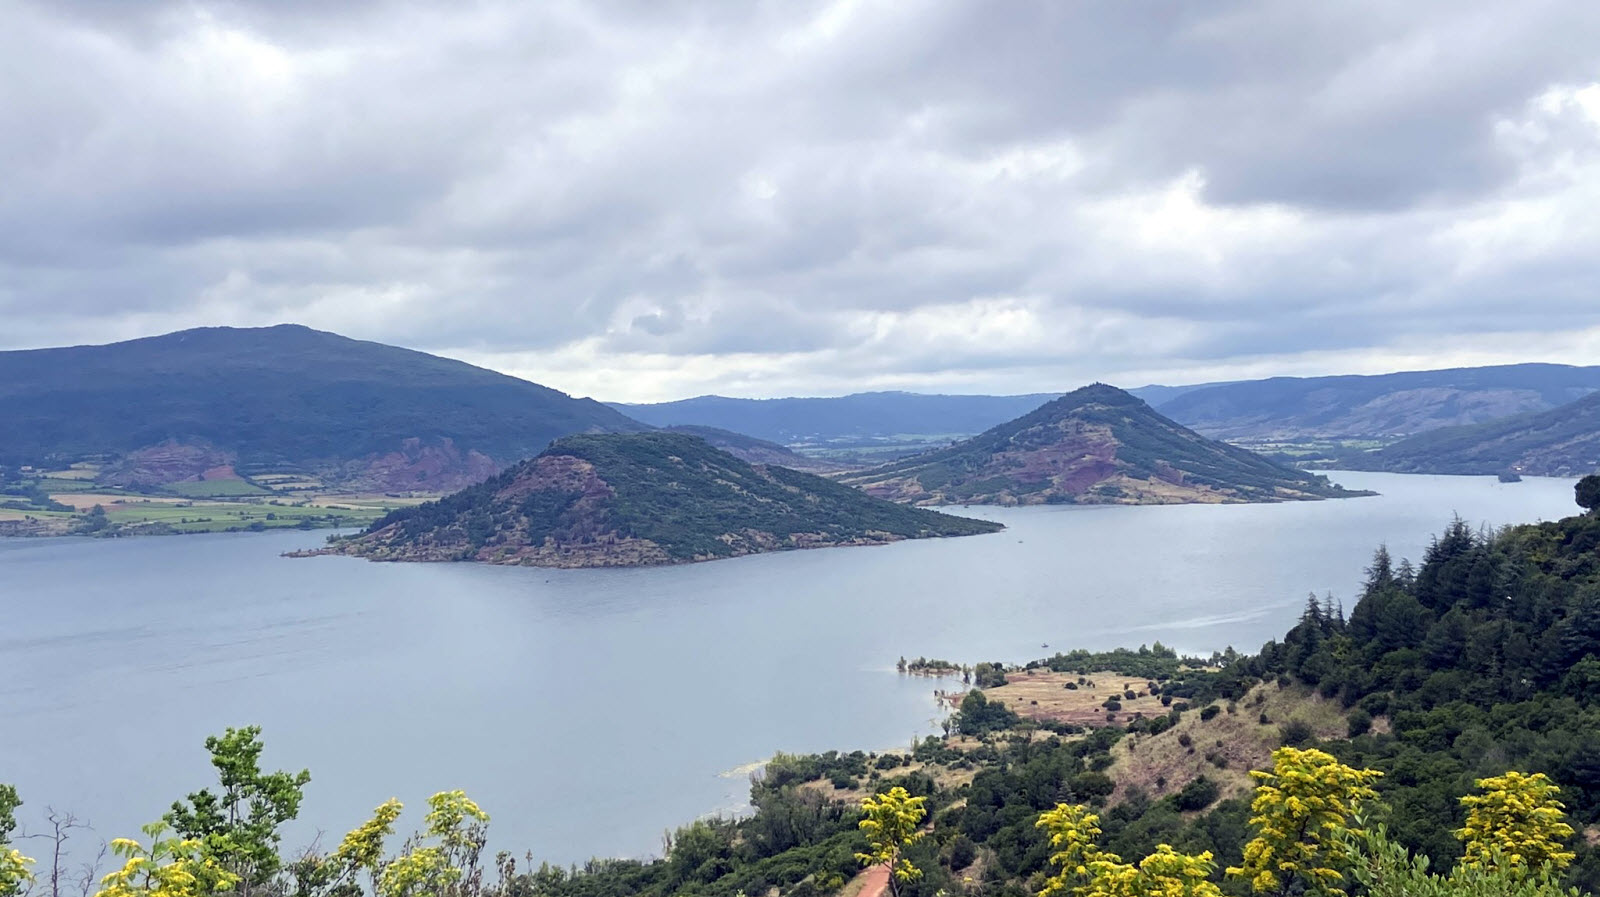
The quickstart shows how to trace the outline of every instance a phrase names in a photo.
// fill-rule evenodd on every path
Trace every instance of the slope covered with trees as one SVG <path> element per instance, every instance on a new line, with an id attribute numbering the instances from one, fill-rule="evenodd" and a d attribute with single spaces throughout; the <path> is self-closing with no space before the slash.
<path id="1" fill-rule="evenodd" d="M 874 494 L 900 501 L 925 504 L 956 503 L 1034 504 L 1068 502 L 1097 503 L 1157 503 L 1268 501 L 1311 499 L 1350 495 L 1319 476 L 1277 464 L 1251 452 L 1203 437 L 1169 420 L 1129 393 L 1108 385 L 1093 384 L 1053 400 L 1023 416 L 950 447 L 907 458 L 842 478 Z"/>
<path id="2" fill-rule="evenodd" d="M 1586 475 L 1600 469 L 1600 393 L 1546 411 L 1518 415 L 1475 425 L 1444 428 L 1405 439 L 1378 450 L 1349 455 L 1338 463 L 1352 468 L 1411 473 L 1454 474 L 1488 474 L 1511 473 L 1552 476 Z"/>
<path id="3" fill-rule="evenodd" d="M 886 543 L 903 539 L 978 534 L 1001 530 L 999 524 L 895 505 L 821 477 L 777 466 L 751 465 L 688 434 L 664 432 L 623 435 L 585 435 L 563 438 L 539 455 L 491 479 L 437 501 L 392 512 L 359 536 L 337 542 L 329 551 L 384 560 L 467 560 L 548 566 L 627 566 L 703 560 L 785 549 Z"/>
<path id="4" fill-rule="evenodd" d="M 119 482 L 164 482 L 231 465 L 241 473 L 300 471 L 381 488 L 436 490 L 459 487 L 542 450 L 555 437 L 590 431 L 639 431 L 647 428 L 602 404 L 453 360 L 291 325 L 255 329 L 203 328 L 110 345 L 0 352 L 0 464 L 62 465 L 84 459 L 108 460 L 109 476 Z"/>

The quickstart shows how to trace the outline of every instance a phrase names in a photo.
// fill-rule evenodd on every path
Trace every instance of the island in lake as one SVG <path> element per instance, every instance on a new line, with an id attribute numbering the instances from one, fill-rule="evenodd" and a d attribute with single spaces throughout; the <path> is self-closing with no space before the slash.
<path id="1" fill-rule="evenodd" d="M 603 567 L 672 564 L 791 549 L 883 544 L 908 539 L 982 534 L 1004 529 L 1001 524 L 894 504 L 825 478 L 779 466 L 747 463 L 693 435 L 669 432 L 631 434 L 584 434 L 559 439 L 543 452 L 486 481 L 435 501 L 391 512 L 357 536 L 335 540 L 326 548 L 302 554 L 338 554 L 393 561 L 473 561 L 555 567 Z"/>
<path id="2" fill-rule="evenodd" d="M 1049 402 L 1026 415 L 951 446 L 843 477 L 844 481 L 882 498 L 922 505 L 960 503 L 1015 505 L 1062 503 L 1125 504 L 1215 503 L 1308 500 L 1369 494 L 1341 489 L 1321 476 L 1277 463 L 1250 451 L 1207 438 L 1168 419 L 1128 392 L 1105 384 L 1092 384 Z"/>

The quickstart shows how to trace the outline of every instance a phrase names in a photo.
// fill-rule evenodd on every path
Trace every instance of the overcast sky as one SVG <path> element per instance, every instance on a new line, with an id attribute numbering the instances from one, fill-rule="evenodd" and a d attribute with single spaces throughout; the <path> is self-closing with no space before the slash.
<path id="1" fill-rule="evenodd" d="M 196 326 L 298 323 L 466 359 L 578 394 L 622 400 L 841 393 L 884 388 L 955 392 L 1062 391 L 1096 378 L 1128 386 L 1282 374 L 1362 372 L 1529 360 L 1600 363 L 1600 3 L 1589 0 L 1311 2 L 689 2 L 161 2 L 0 0 L 0 349 L 103 342 Z"/>

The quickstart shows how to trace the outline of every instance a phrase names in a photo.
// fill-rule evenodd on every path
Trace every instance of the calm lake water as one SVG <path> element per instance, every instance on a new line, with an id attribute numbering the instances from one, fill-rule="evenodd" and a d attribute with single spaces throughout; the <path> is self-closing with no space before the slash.
<path id="1" fill-rule="evenodd" d="M 892 748 L 938 728 L 932 681 L 896 675 L 898 655 L 1022 661 L 1061 649 L 1161 642 L 1189 651 L 1252 650 L 1291 626 L 1308 592 L 1330 592 L 1349 603 L 1376 544 L 1413 559 L 1452 515 L 1491 525 L 1559 518 L 1574 510 L 1571 480 L 1434 477 L 1347 473 L 1333 476 L 1348 487 L 1378 489 L 1381 497 L 1278 505 L 995 509 L 960 510 L 1007 523 L 1002 534 L 861 548 L 785 553 L 671 568 L 569 571 L 453 565 L 378 564 L 347 558 L 283 559 L 280 552 L 321 543 L 323 533 L 226 535 L 118 540 L 0 540 L 0 779 L 19 785 L 30 825 L 47 804 L 88 818 L 103 838 L 130 834 L 180 796 L 212 781 L 201 742 L 227 725 L 263 725 L 269 766 L 313 771 L 293 848 L 324 830 L 332 842 L 390 795 L 408 802 L 402 826 L 419 820 L 422 798 L 436 790 L 464 788 L 491 812 L 493 845 L 557 861 L 659 852 L 661 832 L 703 814 L 736 811 L 745 800 L 749 767 L 776 752 Z"/>

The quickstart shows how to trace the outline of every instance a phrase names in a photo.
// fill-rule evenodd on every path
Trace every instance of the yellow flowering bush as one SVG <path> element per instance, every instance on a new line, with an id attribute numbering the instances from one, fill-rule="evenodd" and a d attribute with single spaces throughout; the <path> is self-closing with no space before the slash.
<path id="1" fill-rule="evenodd" d="M 114 839 L 110 845 L 112 852 L 125 858 L 124 867 L 105 876 L 95 897 L 203 897 L 230 892 L 239 882 L 239 877 L 224 868 L 206 853 L 199 839 L 163 838 L 168 828 L 164 822 L 145 825 L 142 830 L 151 842 L 148 848 L 135 840 L 123 838 Z"/>
<path id="2" fill-rule="evenodd" d="M 913 881 L 921 877 L 922 871 L 903 857 L 903 850 L 917 842 L 922 836 L 919 827 L 926 814 L 924 797 L 912 797 L 905 788 L 897 786 L 883 794 L 865 798 L 862 803 L 863 817 L 858 826 L 869 842 L 869 852 L 856 854 L 856 859 L 866 866 L 884 865 L 892 872 L 890 881 L 892 893 L 899 894 L 898 883 Z"/>
<path id="3" fill-rule="evenodd" d="M 1476 784 L 1485 793 L 1463 797 L 1460 802 L 1468 811 L 1466 825 L 1455 833 L 1465 844 L 1462 866 L 1509 871 L 1537 869 L 1547 866 L 1558 872 L 1567 867 L 1576 856 L 1563 845 L 1575 832 L 1564 820 L 1563 805 L 1556 798 L 1560 789 L 1541 772 L 1530 775 L 1512 771 L 1500 776 L 1478 780 Z"/>
<path id="4" fill-rule="evenodd" d="M 31 867 L 34 863 L 34 859 L 24 856 L 19 850 L 0 846 L 0 897 L 10 897 L 21 892 L 22 888 L 32 881 Z"/>
<path id="5" fill-rule="evenodd" d="M 1047 880 L 1040 897 L 1070 894 L 1076 897 L 1221 897 L 1221 890 L 1208 880 L 1215 867 L 1210 852 L 1193 855 L 1179 854 L 1169 845 L 1163 844 L 1136 865 L 1124 863 L 1118 855 L 1100 850 L 1096 842 L 1100 832 L 1098 817 L 1083 806 L 1062 804 L 1042 815 L 1036 825 L 1048 832 L 1052 850 L 1051 862 L 1059 871 Z"/>
<path id="6" fill-rule="evenodd" d="M 1361 805 L 1377 796 L 1370 784 L 1381 775 L 1378 771 L 1348 767 L 1321 750 L 1284 747 L 1274 752 L 1272 772 L 1251 771 L 1258 784 L 1251 806 L 1257 836 L 1245 845 L 1242 866 L 1229 868 L 1227 874 L 1245 878 L 1257 894 L 1291 894 L 1296 887 L 1312 895 L 1344 895 L 1342 873 L 1334 867 L 1343 861 L 1339 843 L 1344 835 L 1361 833 L 1350 821 Z"/>

